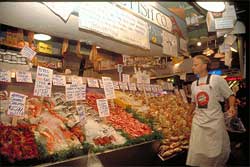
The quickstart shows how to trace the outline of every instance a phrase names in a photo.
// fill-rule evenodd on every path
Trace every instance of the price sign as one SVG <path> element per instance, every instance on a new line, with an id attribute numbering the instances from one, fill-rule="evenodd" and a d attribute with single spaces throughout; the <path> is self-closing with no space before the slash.
<path id="1" fill-rule="evenodd" d="M 130 76 L 127 74 L 122 74 L 122 81 L 128 83 L 130 82 Z"/>
<path id="2" fill-rule="evenodd" d="M 122 64 L 118 64 L 117 67 L 117 69 L 118 73 L 124 72 L 123 71 L 123 65 Z"/>
<path id="3" fill-rule="evenodd" d="M 106 99 L 114 99 L 115 97 L 113 82 L 111 79 L 112 78 L 106 77 L 102 77 L 102 79 L 104 90 L 105 95 Z"/>
<path id="4" fill-rule="evenodd" d="M 16 81 L 18 82 L 22 82 L 33 83 L 32 80 L 31 72 L 27 71 L 17 71 L 16 74 Z"/>
<path id="5" fill-rule="evenodd" d="M 91 78 L 87 78 L 88 87 L 90 87 L 99 88 L 99 84 L 97 79 Z"/>
<path id="6" fill-rule="evenodd" d="M 139 74 L 141 75 L 137 75 L 137 83 L 143 83 L 150 84 L 150 79 L 149 75 L 143 74 Z"/>
<path id="7" fill-rule="evenodd" d="M 158 88 L 158 92 L 162 92 L 163 90 L 162 86 L 160 85 L 158 85 L 157 88 Z"/>
<path id="8" fill-rule="evenodd" d="M 143 91 L 143 84 L 141 83 L 137 83 L 137 87 L 139 91 Z"/>
<path id="9" fill-rule="evenodd" d="M 83 82 L 82 77 L 74 76 L 72 76 L 71 79 L 72 84 L 83 84 Z"/>
<path id="10" fill-rule="evenodd" d="M 36 52 L 29 47 L 28 46 L 24 46 L 21 51 L 22 52 L 20 52 L 22 56 L 26 57 L 30 60 L 34 59 L 33 58 L 36 54 Z"/>
<path id="11" fill-rule="evenodd" d="M 181 90 L 179 91 L 182 97 L 184 102 L 187 103 L 188 103 L 187 98 L 183 89 L 179 89 Z"/>
<path id="12" fill-rule="evenodd" d="M 123 90 L 128 90 L 128 86 L 127 83 L 123 82 L 119 82 L 120 89 Z"/>
<path id="13" fill-rule="evenodd" d="M 119 84 L 117 81 L 113 81 L 114 89 L 119 90 L 120 89 Z"/>
<path id="14" fill-rule="evenodd" d="M 135 83 L 128 83 L 129 90 L 132 91 L 136 91 L 137 90 L 136 85 Z"/>
<path id="15" fill-rule="evenodd" d="M 108 103 L 107 99 L 97 99 L 96 102 L 97 102 L 97 106 L 100 118 L 101 117 L 106 117 L 110 115 Z"/>
<path id="16" fill-rule="evenodd" d="M 144 84 L 145 89 L 147 92 L 151 92 L 152 91 L 151 88 L 150 84 Z"/>
<path id="17" fill-rule="evenodd" d="M 14 92 L 10 92 L 10 101 L 7 114 L 13 116 L 23 116 L 25 112 L 25 107 L 26 97 L 28 96 L 18 93 Z"/>
<path id="18" fill-rule="evenodd" d="M 103 84 L 102 80 L 98 79 L 98 80 L 100 87 L 100 88 L 104 88 L 103 85 Z"/>
<path id="19" fill-rule="evenodd" d="M 158 92 L 158 85 L 151 85 L 151 90 L 154 92 Z"/>
<path id="20" fill-rule="evenodd" d="M 35 84 L 34 93 L 35 96 L 50 97 L 51 97 L 51 93 L 52 83 L 53 70 L 43 67 L 38 66 L 37 71 Z"/>
<path id="21" fill-rule="evenodd" d="M 5 82 L 11 82 L 11 72 L 9 71 L 1 71 L 0 69 L 0 81 Z"/>
<path id="22" fill-rule="evenodd" d="M 78 84 L 66 84 L 65 90 L 66 94 L 66 101 L 84 100 L 86 99 L 86 84 L 76 85 Z"/>
<path id="23" fill-rule="evenodd" d="M 53 78 L 53 85 L 60 86 L 65 86 L 66 84 L 66 77 L 63 75 L 55 75 L 54 73 Z"/>
<path id="24" fill-rule="evenodd" d="M 79 121 L 82 122 L 84 121 L 86 117 L 85 112 L 85 107 L 82 105 L 77 105 L 76 108 L 76 110 L 79 116 Z"/>

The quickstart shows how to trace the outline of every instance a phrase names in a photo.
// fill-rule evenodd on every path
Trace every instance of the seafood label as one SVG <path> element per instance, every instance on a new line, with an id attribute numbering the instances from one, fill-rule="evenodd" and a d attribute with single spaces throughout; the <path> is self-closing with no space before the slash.
<path id="1" fill-rule="evenodd" d="M 101 117 L 106 117 L 110 115 L 108 103 L 107 99 L 97 99 L 96 102 L 97 102 L 97 106 L 100 118 Z"/>
<path id="2" fill-rule="evenodd" d="M 25 112 L 25 107 L 26 97 L 28 96 L 18 93 L 14 92 L 10 92 L 10 101 L 8 109 L 8 115 L 15 116 L 23 116 Z"/>
<path id="3" fill-rule="evenodd" d="M 77 105 L 76 108 L 77 112 L 79 115 L 79 121 L 81 122 L 85 120 L 85 107 L 82 105 Z"/>
<path id="4" fill-rule="evenodd" d="M 82 77 L 74 76 L 72 76 L 71 79 L 72 84 L 83 84 L 83 80 Z"/>
<path id="5" fill-rule="evenodd" d="M 20 52 L 22 56 L 26 57 L 30 60 L 34 59 L 33 58 L 36 54 L 36 52 L 29 47 L 25 46 L 24 46 L 21 51 L 22 52 Z"/>
<path id="6" fill-rule="evenodd" d="M 32 77 L 31 72 L 27 71 L 17 71 L 16 74 L 16 80 L 17 82 L 21 82 L 34 83 L 32 81 Z"/>
<path id="7" fill-rule="evenodd" d="M 123 90 L 128 90 L 128 86 L 127 83 L 123 82 L 119 82 L 120 89 Z"/>
<path id="8" fill-rule="evenodd" d="M 98 79 L 98 80 L 100 87 L 100 88 L 104 88 L 103 85 L 103 84 L 102 80 Z"/>
<path id="9" fill-rule="evenodd" d="M 87 78 L 87 81 L 88 87 L 92 87 L 99 88 L 99 84 L 97 79 L 89 78 Z"/>
<path id="10" fill-rule="evenodd" d="M 137 90 L 136 85 L 135 83 L 128 83 L 129 89 L 131 91 L 136 91 Z"/>
<path id="11" fill-rule="evenodd" d="M 120 89 L 119 84 L 117 81 L 113 81 L 113 83 L 114 89 L 119 90 Z"/>
<path id="12" fill-rule="evenodd" d="M 114 99 L 115 97 L 114 87 L 113 82 L 111 79 L 112 78 L 106 77 L 102 77 L 102 79 L 104 90 L 105 95 L 106 99 Z"/>
<path id="13" fill-rule="evenodd" d="M 52 82 L 53 70 L 52 70 L 48 68 L 38 66 L 37 71 L 35 84 L 34 93 L 35 96 L 50 97 L 51 97 Z"/>
<path id="14" fill-rule="evenodd" d="M 80 84 L 82 85 L 77 85 L 75 89 L 75 99 L 78 100 L 86 100 L 86 84 Z"/>
<path id="15" fill-rule="evenodd" d="M 1 71 L 0 69 L 0 81 L 5 82 L 11 82 L 11 72 L 9 71 Z"/>
<path id="16" fill-rule="evenodd" d="M 122 74 L 122 81 L 128 83 L 130 82 L 130 79 L 129 74 Z"/>
<path id="17" fill-rule="evenodd" d="M 66 101 L 84 100 L 86 100 L 86 84 L 79 85 L 73 84 L 66 84 L 65 90 L 66 94 Z"/>
<path id="18" fill-rule="evenodd" d="M 65 86 L 66 84 L 66 77 L 63 75 L 53 75 L 53 85 L 60 86 Z"/>

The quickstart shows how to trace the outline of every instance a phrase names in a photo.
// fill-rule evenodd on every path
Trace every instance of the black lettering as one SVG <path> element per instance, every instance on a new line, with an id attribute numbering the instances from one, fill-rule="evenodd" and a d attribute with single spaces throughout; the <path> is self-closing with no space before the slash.
<path id="1" fill-rule="evenodd" d="M 167 25 L 167 21 L 165 16 L 163 14 L 161 17 L 161 22 L 164 27 L 168 26 Z"/>
<path id="2" fill-rule="evenodd" d="M 144 8 L 146 7 L 141 4 L 138 5 L 142 5 L 141 6 L 144 12 L 140 12 L 143 16 L 148 17 L 148 13 L 146 8 Z"/>

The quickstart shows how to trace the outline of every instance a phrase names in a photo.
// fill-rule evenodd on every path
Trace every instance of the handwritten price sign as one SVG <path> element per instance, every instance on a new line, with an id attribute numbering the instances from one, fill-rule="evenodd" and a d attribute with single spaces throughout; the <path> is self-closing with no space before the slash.
<path id="1" fill-rule="evenodd" d="M 10 93 L 10 101 L 7 114 L 13 116 L 23 116 L 25 113 L 25 107 L 26 97 L 28 96 L 19 93 L 11 92 Z"/>
<path id="2" fill-rule="evenodd" d="M 104 90 L 105 95 L 106 99 L 114 99 L 115 97 L 113 82 L 111 79 L 112 78 L 106 77 L 102 77 L 102 79 Z"/>
<path id="3" fill-rule="evenodd" d="M 66 84 L 66 77 L 63 75 L 53 75 L 53 85 L 60 86 L 65 86 Z"/>
<path id="4" fill-rule="evenodd" d="M 89 78 L 87 78 L 87 83 L 89 88 L 90 87 L 99 88 L 99 84 L 97 79 Z"/>
<path id="5" fill-rule="evenodd" d="M 17 71 L 16 74 L 16 78 L 17 82 L 22 82 L 33 83 L 32 80 L 31 72 L 25 71 Z"/>
<path id="6" fill-rule="evenodd" d="M 97 99 L 96 102 L 97 102 L 97 106 L 100 118 L 101 117 L 106 117 L 110 115 L 108 103 L 107 99 Z"/>

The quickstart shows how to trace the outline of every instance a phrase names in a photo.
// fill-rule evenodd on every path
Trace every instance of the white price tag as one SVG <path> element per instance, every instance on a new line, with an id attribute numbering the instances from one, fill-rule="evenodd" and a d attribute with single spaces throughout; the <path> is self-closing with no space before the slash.
<path id="1" fill-rule="evenodd" d="M 158 85 L 151 85 L 151 90 L 154 92 L 158 92 Z"/>
<path id="2" fill-rule="evenodd" d="M 77 105 L 76 108 L 76 110 L 79 116 L 79 121 L 82 122 L 84 121 L 86 117 L 85 112 L 85 107 L 82 105 Z"/>
<path id="3" fill-rule="evenodd" d="M 78 84 L 75 90 L 75 100 L 86 100 L 86 84 L 80 84 L 79 86 Z"/>
<path id="4" fill-rule="evenodd" d="M 22 82 L 33 83 L 32 78 L 31 72 L 27 71 L 17 71 L 16 74 L 16 81 L 18 82 Z"/>
<path id="5" fill-rule="evenodd" d="M 120 89 L 118 81 L 113 81 L 114 89 L 119 90 Z"/>
<path id="6" fill-rule="evenodd" d="M 66 101 L 84 100 L 86 100 L 86 84 L 79 85 L 75 84 L 66 84 L 65 90 L 66 94 Z"/>
<path id="7" fill-rule="evenodd" d="M 110 115 L 108 103 L 107 99 L 97 99 L 96 102 L 97 102 L 97 106 L 100 118 L 101 117 L 106 117 Z"/>
<path id="8" fill-rule="evenodd" d="M 130 82 L 130 78 L 129 74 L 122 74 L 122 81 L 128 83 Z"/>
<path id="9" fill-rule="evenodd" d="M 1 71 L 0 69 L 0 81 L 5 82 L 11 82 L 11 72 L 9 71 Z"/>
<path id="10" fill-rule="evenodd" d="M 53 85 L 60 86 L 65 86 L 66 84 L 66 77 L 63 75 L 55 75 L 54 73 L 53 78 Z"/>
<path id="11" fill-rule="evenodd" d="M 88 87 L 90 87 L 99 88 L 99 84 L 97 79 L 91 78 L 87 78 Z"/>
<path id="12" fill-rule="evenodd" d="M 144 84 L 145 88 L 145 89 L 147 92 L 151 92 L 152 91 L 151 88 L 150 84 Z"/>
<path id="13" fill-rule="evenodd" d="M 123 82 L 119 82 L 120 89 L 123 90 L 128 90 L 128 86 L 127 83 Z"/>
<path id="14" fill-rule="evenodd" d="M 24 46 L 21 51 L 22 52 L 20 52 L 22 56 L 26 57 L 30 60 L 34 59 L 33 58 L 36 54 L 36 52 L 29 47 L 28 46 Z"/>
<path id="15" fill-rule="evenodd" d="M 10 93 L 10 101 L 7 114 L 13 116 L 23 116 L 25 113 L 25 107 L 26 97 L 28 96 L 19 93 L 11 92 Z"/>
<path id="16" fill-rule="evenodd" d="M 136 84 L 134 83 L 128 83 L 129 89 L 131 91 L 137 91 Z"/>
<path id="17" fill-rule="evenodd" d="M 72 84 L 83 84 L 83 81 L 82 77 L 76 76 L 72 76 L 71 79 Z"/>
<path id="18" fill-rule="evenodd" d="M 100 88 L 104 88 L 103 85 L 103 83 L 101 79 L 98 79 L 98 80 L 100 87 Z"/>
<path id="19" fill-rule="evenodd" d="M 113 99 L 115 98 L 115 94 L 114 90 L 113 81 L 112 82 L 111 78 L 107 77 L 102 77 L 102 79 L 104 90 L 105 95 L 106 99 Z"/>
<path id="20" fill-rule="evenodd" d="M 35 84 L 34 93 L 35 96 L 50 97 L 51 97 L 51 93 L 52 83 L 53 70 L 43 67 L 38 66 L 37 71 Z"/>

